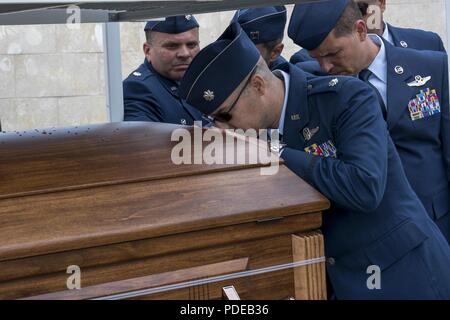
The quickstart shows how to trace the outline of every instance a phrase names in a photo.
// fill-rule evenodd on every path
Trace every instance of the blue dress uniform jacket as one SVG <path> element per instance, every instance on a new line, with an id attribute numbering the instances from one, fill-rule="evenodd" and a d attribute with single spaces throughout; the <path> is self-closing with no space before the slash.
<path id="1" fill-rule="evenodd" d="M 315 61 L 315 59 L 311 57 L 306 49 L 302 49 L 290 57 L 290 63 L 295 64 L 308 61 Z"/>
<path id="2" fill-rule="evenodd" d="M 384 41 L 386 50 L 387 64 L 387 119 L 388 129 L 400 156 L 409 181 L 430 215 L 440 228 L 446 238 L 450 241 L 450 120 L 447 55 L 441 52 L 431 51 L 419 51 L 395 47 Z M 417 83 L 415 79 L 416 75 L 422 77 L 422 83 Z M 402 73 L 395 72 L 396 68 L 401 67 Z"/>
<path id="3" fill-rule="evenodd" d="M 395 47 L 384 40 L 387 60 L 387 116 L 388 130 L 397 149 L 410 184 L 419 197 L 430 216 L 439 227 L 446 238 L 450 243 L 450 110 L 448 92 L 448 70 L 447 55 L 441 52 L 431 51 L 420 51 Z M 430 115 L 418 109 L 414 119 L 409 104 L 420 104 L 419 99 L 427 99 L 427 95 L 432 96 L 435 89 L 439 110 Z M 304 71 L 317 75 L 325 75 L 321 70 L 317 61 L 307 61 L 295 65 Z M 423 86 L 410 86 L 418 75 L 424 78 L 431 77 Z M 396 73 L 396 67 L 402 67 L 402 74 Z M 430 104 L 426 103 L 425 108 Z"/>
<path id="4" fill-rule="evenodd" d="M 433 32 L 426 31 L 418 29 L 401 28 L 392 26 L 388 24 L 388 29 L 393 39 L 395 47 L 403 47 L 406 45 L 407 48 L 422 50 L 440 51 L 444 52 L 446 51 L 444 47 L 443 43 L 439 35 Z"/>
<path id="5" fill-rule="evenodd" d="M 294 66 L 286 64 L 282 67 L 291 77 L 282 141 L 286 144 L 282 156 L 289 168 L 331 200 L 333 208 L 323 216 L 323 229 L 327 262 L 327 271 L 337 299 L 450 299 L 450 248 L 437 227 L 430 218 L 408 182 L 403 170 L 399 156 L 389 136 L 374 93 L 370 87 L 355 78 L 347 77 L 317 77 L 306 73 Z M 367 285 L 368 278 L 367 267 L 377 265 L 381 271 L 381 289 L 370 290 Z"/>
<path id="6" fill-rule="evenodd" d="M 202 115 L 199 111 L 188 104 L 178 96 L 178 84 L 158 74 L 146 59 L 143 64 L 126 79 L 123 81 L 124 99 L 124 121 L 144 121 L 170 123 L 182 125 L 193 125 L 194 121 L 203 121 Z"/>
<path id="7" fill-rule="evenodd" d="M 273 61 L 269 67 L 271 71 L 275 70 L 279 67 L 285 63 L 287 63 L 287 59 L 286 61 L 282 56 L 279 56 L 274 62 Z"/>

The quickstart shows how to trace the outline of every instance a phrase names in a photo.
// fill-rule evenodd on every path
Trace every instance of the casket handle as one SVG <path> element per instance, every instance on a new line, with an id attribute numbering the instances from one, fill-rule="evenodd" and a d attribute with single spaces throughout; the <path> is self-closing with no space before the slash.
<path id="1" fill-rule="evenodd" d="M 234 286 L 230 285 L 232 286 L 227 286 L 222 288 L 223 300 L 241 300 L 240 296 L 239 295 Z"/>

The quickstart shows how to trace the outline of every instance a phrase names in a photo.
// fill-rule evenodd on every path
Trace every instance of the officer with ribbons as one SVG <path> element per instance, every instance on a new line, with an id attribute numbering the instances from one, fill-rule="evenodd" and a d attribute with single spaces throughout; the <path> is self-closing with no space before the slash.
<path id="1" fill-rule="evenodd" d="M 124 101 L 124 121 L 142 121 L 161 122 L 185 125 L 191 125 L 196 121 L 202 121 L 202 114 L 188 104 L 179 97 L 178 90 L 179 82 L 192 60 L 199 51 L 199 26 L 195 18 L 191 15 L 164 18 L 148 22 L 145 27 L 146 41 L 143 46 L 145 57 L 145 61 L 140 67 L 130 74 L 123 83 Z"/>
<path id="2" fill-rule="evenodd" d="M 219 39 L 202 50 L 194 59 L 181 82 L 180 94 L 186 101 L 214 119 L 219 127 L 254 129 L 270 128 L 279 130 L 284 148 L 281 155 L 288 167 L 331 200 L 333 210 L 324 214 L 322 230 L 324 234 L 329 277 L 337 299 L 450 299 L 450 248 L 437 227 L 430 218 L 410 186 L 403 170 L 400 159 L 386 129 L 386 124 L 379 110 L 377 97 L 371 88 L 354 77 L 315 77 L 288 63 L 272 73 L 255 46 L 237 23 L 232 23 Z M 374 289 L 368 285 L 368 270 L 375 265 L 381 272 L 382 287 Z"/>
<path id="3" fill-rule="evenodd" d="M 334 75 L 357 75 L 371 87 L 377 96 L 379 103 L 378 107 L 387 122 L 389 132 L 401 158 L 408 180 L 431 217 L 439 227 L 446 238 L 450 242 L 450 110 L 448 98 L 448 69 L 447 54 L 436 51 L 421 51 L 393 46 L 385 39 L 373 34 L 368 34 L 367 26 L 355 0 L 329 0 L 321 3 L 303 4 L 297 5 L 294 10 L 289 27 L 289 34 L 296 44 L 308 49 L 311 56 L 317 59 L 323 72 Z M 310 36 L 315 33 L 321 31 L 314 37 Z"/>
<path id="4" fill-rule="evenodd" d="M 231 22 L 238 22 L 258 49 L 261 55 L 272 70 L 276 69 L 280 65 L 287 62 L 281 55 L 284 48 L 283 40 L 287 17 L 286 8 L 283 6 L 273 6 L 269 7 L 251 8 L 238 10 L 235 14 Z"/>

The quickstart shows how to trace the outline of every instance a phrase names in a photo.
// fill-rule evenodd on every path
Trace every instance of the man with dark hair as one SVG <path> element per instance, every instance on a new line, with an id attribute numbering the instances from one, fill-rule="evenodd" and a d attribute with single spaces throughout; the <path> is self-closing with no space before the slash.
<path id="1" fill-rule="evenodd" d="M 437 227 L 431 220 L 407 181 L 397 153 L 390 139 L 377 104 L 377 99 L 372 89 L 354 77 L 315 77 L 288 63 L 271 72 L 258 51 L 237 23 L 232 23 L 218 40 L 205 48 L 194 59 L 181 82 L 179 94 L 192 105 L 215 120 L 217 126 L 222 128 L 259 129 L 266 128 L 279 129 L 284 146 L 281 155 L 288 167 L 332 201 L 332 211 L 324 214 L 322 230 L 324 234 L 328 272 L 336 297 L 342 299 L 450 299 L 450 248 Z M 323 12 L 323 25 L 308 32 L 313 39 L 317 39 L 333 27 L 342 12 L 343 0 L 333 0 L 333 5 L 325 4 L 333 11 Z M 372 268 L 379 271 L 381 285 L 375 285 L 370 281 Z"/>
<path id="2" fill-rule="evenodd" d="M 285 27 L 287 20 L 286 8 L 283 6 L 275 6 L 271 7 L 267 7 L 243 9 L 237 11 L 233 17 L 232 22 L 238 22 L 258 49 L 271 70 L 274 70 L 280 65 L 287 62 L 281 55 L 284 48 L 283 40 Z"/>
<path id="3" fill-rule="evenodd" d="M 429 50 L 446 52 L 442 41 L 438 34 L 431 32 L 418 29 L 403 28 L 392 26 L 384 21 L 384 14 L 386 7 L 386 0 L 356 0 L 359 8 L 365 19 L 371 26 L 373 23 L 373 27 L 368 29 L 368 32 L 376 34 L 382 37 L 391 44 L 397 47 L 417 49 L 418 50 Z M 308 51 L 303 48 L 292 56 L 290 60 L 291 63 L 295 64 L 307 61 L 314 60 L 308 53 Z M 371 9 L 376 6 L 377 10 Z M 378 17 L 374 16 L 377 14 L 381 15 Z"/>
<path id="4" fill-rule="evenodd" d="M 191 125 L 196 121 L 202 121 L 202 115 L 179 97 L 178 92 L 179 82 L 192 60 L 199 51 L 199 26 L 195 18 L 191 15 L 164 18 L 166 19 L 150 21 L 145 25 L 146 41 L 143 46 L 145 57 L 144 63 L 123 82 L 124 98 L 124 121 L 142 121 L 161 122 L 187 125 Z"/>
<path id="5" fill-rule="evenodd" d="M 316 6 L 298 6 L 292 16 L 289 28 L 289 33 L 296 43 L 309 50 L 310 55 L 318 61 L 323 72 L 334 75 L 357 75 L 371 87 L 378 97 L 379 109 L 387 122 L 389 132 L 398 151 L 409 181 L 425 207 L 446 238 L 450 241 L 450 112 L 448 97 L 448 62 L 446 53 L 435 51 L 421 51 L 395 47 L 386 40 L 374 34 L 368 34 L 367 26 L 355 0 L 345 0 L 345 8 L 340 18 L 321 41 L 311 42 L 308 32 L 323 22 L 321 13 L 317 11 Z"/>

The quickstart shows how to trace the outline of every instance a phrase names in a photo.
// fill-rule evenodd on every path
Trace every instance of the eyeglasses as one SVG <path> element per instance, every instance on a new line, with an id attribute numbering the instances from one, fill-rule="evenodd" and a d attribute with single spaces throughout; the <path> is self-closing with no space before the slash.
<path id="1" fill-rule="evenodd" d="M 227 111 L 221 112 L 214 116 L 211 115 L 207 117 L 212 121 L 215 122 L 217 121 L 220 122 L 228 122 L 232 119 L 232 115 L 230 113 L 236 105 L 246 88 L 249 84 L 252 78 L 256 72 L 256 66 L 255 66 L 247 80 L 243 87 L 238 96 L 230 107 Z"/>

